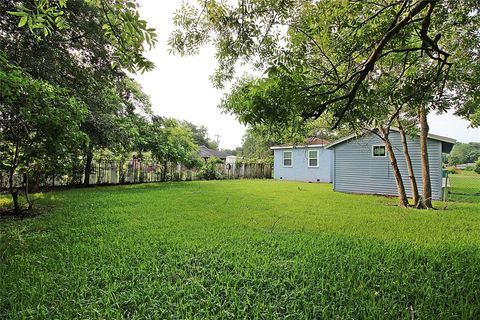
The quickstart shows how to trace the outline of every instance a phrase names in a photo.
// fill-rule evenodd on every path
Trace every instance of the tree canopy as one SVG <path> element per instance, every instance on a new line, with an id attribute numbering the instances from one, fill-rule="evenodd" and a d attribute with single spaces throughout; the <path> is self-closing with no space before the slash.
<path id="1" fill-rule="evenodd" d="M 214 83 L 220 86 L 234 77 L 235 66 L 238 62 L 247 63 L 267 72 L 268 80 L 258 80 L 259 90 L 280 88 L 288 90 L 293 98 L 307 100 L 292 108 L 290 99 L 284 105 L 252 104 L 248 114 L 240 112 L 241 119 L 252 124 L 263 122 L 279 122 L 315 119 L 328 112 L 333 127 L 337 127 L 343 120 L 352 123 L 361 118 L 369 119 L 368 113 L 377 112 L 382 108 L 373 108 L 372 99 L 385 99 L 386 92 L 400 104 L 428 101 L 432 109 L 445 108 L 445 101 L 454 102 L 458 113 L 474 122 L 477 110 L 474 106 L 478 98 L 473 90 L 458 90 L 470 86 L 478 80 L 472 77 L 472 61 L 478 60 L 479 50 L 478 13 L 480 4 L 476 1 L 423 0 L 383 1 L 291 1 L 249 0 L 230 3 L 202 0 L 196 4 L 186 3 L 178 11 L 174 20 L 178 27 L 171 35 L 170 44 L 175 52 L 182 54 L 196 53 L 201 45 L 211 42 L 216 48 L 219 65 L 213 76 Z M 235 114 L 239 109 L 232 109 Z"/>
<path id="2" fill-rule="evenodd" d="M 451 152 L 448 156 L 448 164 L 453 165 L 469 163 L 473 163 L 480 159 L 480 143 L 471 142 L 473 143 L 456 143 L 453 148 Z"/>
<path id="3" fill-rule="evenodd" d="M 28 29 L 37 40 L 50 36 L 54 36 L 60 32 L 65 34 L 68 29 L 76 30 L 78 24 L 88 22 L 74 19 L 71 15 L 77 15 L 76 6 L 86 6 L 99 13 L 98 20 L 90 22 L 99 25 L 103 31 L 102 36 L 112 49 L 113 57 L 111 61 L 113 66 L 119 65 L 130 71 L 144 71 L 153 69 L 154 64 L 144 57 L 145 43 L 151 48 L 157 42 L 154 28 L 148 28 L 146 21 L 141 19 L 138 10 L 138 3 L 134 0 L 119 0 L 115 1 L 97 0 L 83 0 L 79 1 L 65 0 L 37 0 L 20 2 L 12 1 L 6 1 L 14 4 L 4 12 L 16 18 L 18 27 Z M 72 36 L 70 40 L 75 41 L 88 35 L 79 31 Z"/>
<path id="4" fill-rule="evenodd" d="M 14 174 L 22 174 L 26 177 L 36 171 L 60 170 L 63 162 L 78 152 L 88 138 L 80 131 L 80 126 L 87 113 L 86 107 L 66 90 L 50 84 L 44 81 L 35 79 L 25 73 L 22 69 L 10 64 L 3 55 L 0 55 L 0 108 L 0 137 L 2 142 L 0 146 L 0 169 L 8 171 L 9 181 L 9 188 L 12 195 L 16 213 L 20 211 L 18 200 L 19 187 L 13 182 Z M 28 185 L 28 180 L 24 178 L 23 183 Z"/>

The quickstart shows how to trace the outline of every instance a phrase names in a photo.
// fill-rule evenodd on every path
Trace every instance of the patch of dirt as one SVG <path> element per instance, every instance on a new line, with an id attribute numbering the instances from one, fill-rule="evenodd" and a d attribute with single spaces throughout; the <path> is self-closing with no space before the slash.
<path id="1" fill-rule="evenodd" d="M 49 212 L 51 208 L 50 206 L 37 206 L 30 210 L 25 209 L 23 210 L 19 213 L 14 213 L 12 209 L 8 208 L 0 208 L 0 222 L 3 220 L 20 220 L 34 218 L 41 215 L 45 214 Z"/>

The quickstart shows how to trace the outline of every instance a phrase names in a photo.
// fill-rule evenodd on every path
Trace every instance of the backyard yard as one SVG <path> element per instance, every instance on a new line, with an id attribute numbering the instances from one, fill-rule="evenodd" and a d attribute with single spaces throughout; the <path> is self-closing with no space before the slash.
<path id="1" fill-rule="evenodd" d="M 267 180 L 234 180 L 230 181 L 201 181 L 76 189 L 39 194 L 37 205 L 44 214 L 23 220 L 0 219 L 0 319 L 141 318 L 293 318 L 335 318 L 410 319 L 480 318 L 480 207 L 478 202 L 455 202 L 445 210 L 420 211 L 396 208 L 397 199 L 383 197 L 334 193 L 329 184 L 313 184 Z"/>

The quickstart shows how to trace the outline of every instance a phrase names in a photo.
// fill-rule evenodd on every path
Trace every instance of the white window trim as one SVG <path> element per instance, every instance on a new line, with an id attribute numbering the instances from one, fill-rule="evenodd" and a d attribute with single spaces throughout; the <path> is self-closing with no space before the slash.
<path id="1" fill-rule="evenodd" d="M 385 158 L 387 155 L 387 151 L 386 146 L 381 144 L 376 144 L 378 145 L 372 145 L 371 152 L 372 159 L 373 158 Z M 376 147 L 383 147 L 385 150 L 385 154 L 382 156 L 378 155 L 374 155 L 374 148 Z"/>
<path id="2" fill-rule="evenodd" d="M 291 150 L 284 150 L 282 153 L 282 163 L 283 167 L 293 167 L 293 151 Z M 290 157 L 291 165 L 285 165 L 285 153 L 287 153 L 288 151 L 291 155 Z"/>
<path id="3" fill-rule="evenodd" d="M 307 150 L 307 160 L 308 160 L 307 164 L 309 168 L 318 168 L 319 166 L 319 150 Z M 317 164 L 316 166 L 312 166 L 310 165 L 310 161 L 311 159 L 315 159 L 317 160 Z M 310 158 L 310 152 L 315 152 L 316 154 L 316 158 Z"/>

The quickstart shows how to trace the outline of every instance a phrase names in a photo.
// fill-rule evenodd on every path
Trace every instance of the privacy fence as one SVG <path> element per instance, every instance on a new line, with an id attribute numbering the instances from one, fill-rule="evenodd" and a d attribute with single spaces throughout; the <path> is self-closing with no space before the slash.
<path id="1" fill-rule="evenodd" d="M 180 165 L 150 162 L 132 161 L 127 162 L 107 161 L 94 161 L 89 176 L 89 185 L 104 185 L 127 184 L 155 182 L 170 181 L 187 181 L 204 179 L 205 177 L 201 169 L 188 169 Z M 216 164 L 217 177 L 221 179 L 265 179 L 272 178 L 272 168 L 271 164 L 261 163 L 245 163 L 225 164 Z M 82 185 L 85 178 L 83 170 L 70 173 L 58 174 L 54 173 L 48 174 L 37 174 L 29 177 L 29 184 L 32 188 Z M 5 172 L 0 172 L 0 182 L 1 192 L 8 188 L 8 174 Z M 20 186 L 24 183 L 24 179 L 23 175 L 15 175 L 14 180 L 15 186 Z"/>

